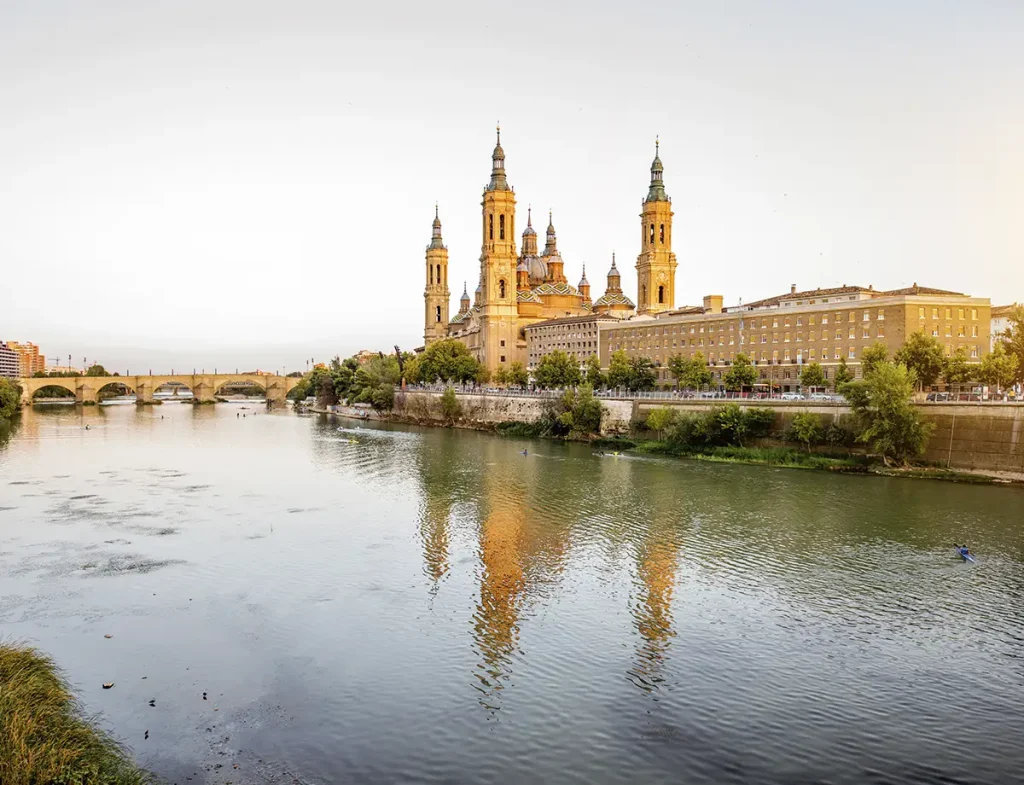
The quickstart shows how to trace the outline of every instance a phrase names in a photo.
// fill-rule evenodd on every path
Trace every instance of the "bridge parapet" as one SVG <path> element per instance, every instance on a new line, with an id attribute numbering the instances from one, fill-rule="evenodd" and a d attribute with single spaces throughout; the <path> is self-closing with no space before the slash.
<path id="1" fill-rule="evenodd" d="M 150 375 L 94 377 L 61 377 L 25 378 L 18 380 L 22 390 L 22 404 L 31 405 L 35 395 L 41 388 L 49 386 L 62 387 L 75 397 L 77 404 L 97 403 L 99 390 L 110 384 L 122 384 L 134 392 L 138 403 L 152 403 L 155 390 L 170 382 L 175 382 L 190 389 L 198 403 L 214 402 L 218 391 L 227 384 L 242 382 L 252 383 L 264 388 L 268 405 L 284 404 L 289 392 L 300 382 L 300 378 L 263 374 L 194 374 L 190 375 Z"/>

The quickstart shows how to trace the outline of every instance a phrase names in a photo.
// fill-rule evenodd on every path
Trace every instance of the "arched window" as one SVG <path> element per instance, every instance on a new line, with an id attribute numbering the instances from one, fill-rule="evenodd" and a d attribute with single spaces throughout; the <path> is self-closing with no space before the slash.
<path id="1" fill-rule="evenodd" d="M 642 284 L 641 289 L 641 295 L 640 299 L 641 303 L 645 303 L 646 301 L 646 286 Z"/>
<path id="2" fill-rule="evenodd" d="M 652 246 L 655 241 L 655 225 L 652 223 L 650 226 L 650 236 L 649 241 Z"/>
<path id="3" fill-rule="evenodd" d="M 504 241 L 505 237 L 505 215 L 503 214 L 499 216 L 499 239 Z"/>
<path id="4" fill-rule="evenodd" d="M 441 306 L 436 306 L 436 320 L 439 324 L 441 321 Z"/>
<path id="5" fill-rule="evenodd" d="M 438 264 L 436 270 L 437 268 L 437 284 L 441 284 L 443 280 L 442 278 L 441 269 L 441 265 Z"/>
<path id="6" fill-rule="evenodd" d="M 494 237 L 493 215 L 488 215 L 489 223 L 489 240 L 493 240 Z"/>
<path id="7" fill-rule="evenodd" d="M 506 296 L 506 283 L 504 279 L 499 280 L 499 297 L 503 300 Z"/>
<path id="8" fill-rule="evenodd" d="M 433 265 L 428 265 L 429 277 L 429 282 L 432 286 L 434 282 L 433 277 L 434 269 Z"/>
<path id="9" fill-rule="evenodd" d="M 663 246 L 665 242 L 665 228 L 664 224 L 660 224 L 660 242 Z"/>
<path id="10" fill-rule="evenodd" d="M 664 286 L 658 286 L 658 303 L 663 305 L 664 301 Z"/>

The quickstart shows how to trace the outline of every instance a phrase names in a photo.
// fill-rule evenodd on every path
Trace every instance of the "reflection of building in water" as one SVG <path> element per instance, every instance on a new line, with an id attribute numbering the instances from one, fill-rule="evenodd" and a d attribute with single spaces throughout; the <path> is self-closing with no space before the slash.
<path id="1" fill-rule="evenodd" d="M 418 527 L 423 549 L 424 571 L 433 583 L 432 593 L 436 593 L 440 582 L 450 569 L 451 532 L 453 509 L 463 491 L 463 474 L 458 467 L 461 457 L 457 449 L 457 440 L 443 433 L 438 440 L 423 439 L 415 453 L 421 487 L 421 494 Z"/>
<path id="2" fill-rule="evenodd" d="M 434 583 L 434 589 L 436 593 L 438 583 L 449 570 L 449 552 L 450 546 L 449 523 L 452 507 L 451 500 L 444 497 L 432 498 L 428 496 L 421 503 L 419 529 L 423 545 L 424 561 L 424 570 Z"/>
<path id="3" fill-rule="evenodd" d="M 479 525 L 480 589 L 473 625 L 475 643 L 482 660 L 475 674 L 482 694 L 481 703 L 488 708 L 496 708 L 497 696 L 511 676 L 513 659 L 519 652 L 520 621 L 527 604 L 543 598 L 563 569 L 569 546 L 573 512 L 568 509 L 539 516 L 532 512 L 543 507 L 535 501 L 544 485 L 539 476 L 544 471 L 550 481 L 551 467 L 536 461 L 521 459 L 510 467 L 508 455 L 515 448 L 497 440 L 493 443 L 494 459 L 484 461 Z"/>

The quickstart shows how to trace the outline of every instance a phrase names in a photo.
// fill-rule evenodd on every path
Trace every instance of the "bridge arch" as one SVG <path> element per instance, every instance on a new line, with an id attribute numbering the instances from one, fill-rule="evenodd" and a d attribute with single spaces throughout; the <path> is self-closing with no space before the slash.
<path id="1" fill-rule="evenodd" d="M 74 379 L 67 380 L 59 378 L 54 378 L 38 379 L 43 384 L 35 384 L 24 390 L 24 395 L 28 397 L 30 402 L 34 403 L 40 401 L 44 401 L 49 398 L 54 398 L 58 396 L 46 394 L 43 396 L 39 396 L 39 392 L 44 392 L 49 393 L 52 388 L 60 388 L 67 392 L 67 397 L 75 398 L 77 393 L 77 386 Z"/>

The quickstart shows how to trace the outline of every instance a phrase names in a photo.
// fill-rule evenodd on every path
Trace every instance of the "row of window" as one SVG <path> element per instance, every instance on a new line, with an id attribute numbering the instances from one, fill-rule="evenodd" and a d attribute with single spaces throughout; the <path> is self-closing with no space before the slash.
<path id="1" fill-rule="evenodd" d="M 807 350 L 800 349 L 792 350 L 788 349 L 771 351 L 770 358 L 772 363 L 789 362 L 813 362 L 818 360 L 819 356 L 815 347 Z M 820 350 L 820 361 L 834 360 L 847 359 L 857 359 L 857 346 L 847 346 L 845 356 L 841 346 L 837 346 L 831 349 L 824 347 Z M 735 359 L 736 352 L 718 353 L 710 352 L 707 358 L 709 363 L 731 361 Z M 981 351 L 977 345 L 965 346 L 961 344 L 955 348 L 965 350 L 971 359 L 978 359 Z M 752 352 L 748 355 L 750 359 L 765 363 L 769 362 L 769 352 L 763 349 L 760 353 Z M 952 344 L 944 344 L 945 355 L 949 356 L 953 354 L 954 348 Z M 652 359 L 656 362 L 661 362 L 662 354 L 655 353 Z M 667 354 L 664 359 L 668 360 Z M 614 347 L 609 348 L 614 351 Z"/>
<path id="2" fill-rule="evenodd" d="M 962 321 L 966 319 L 968 309 L 962 307 L 956 308 L 957 319 Z M 948 320 L 952 319 L 954 310 L 952 307 L 944 307 L 944 318 Z M 940 307 L 930 307 L 931 319 L 939 319 Z M 918 319 L 925 319 L 927 310 L 923 305 L 918 308 Z M 970 318 L 973 322 L 978 320 L 978 309 L 970 308 Z"/>

